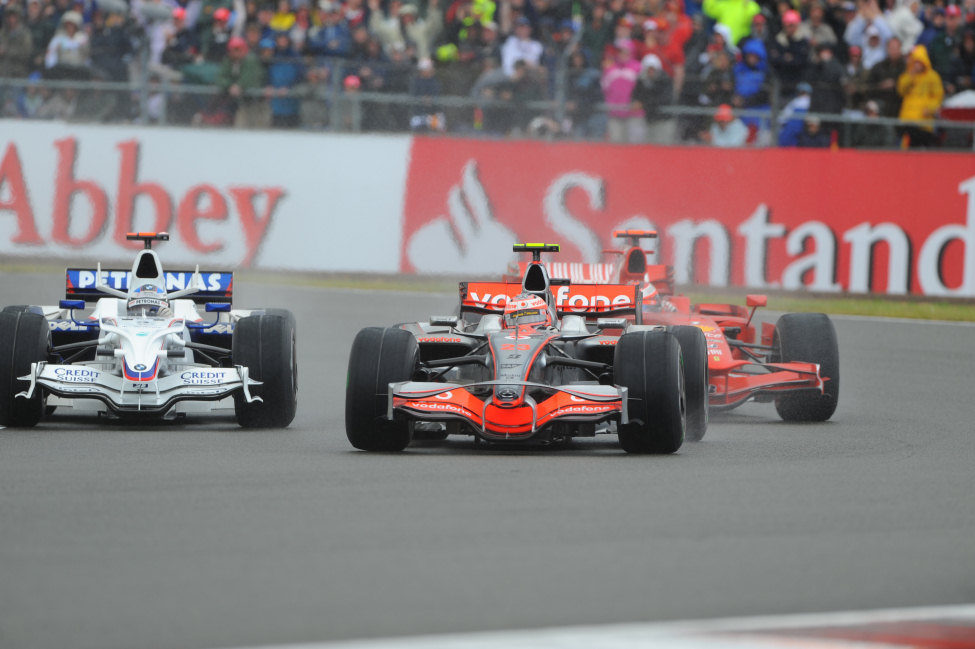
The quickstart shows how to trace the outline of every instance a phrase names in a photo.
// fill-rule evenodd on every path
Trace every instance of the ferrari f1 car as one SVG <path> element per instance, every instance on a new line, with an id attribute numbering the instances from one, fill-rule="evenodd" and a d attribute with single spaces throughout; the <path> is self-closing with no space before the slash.
<path id="1" fill-rule="evenodd" d="M 707 383 L 704 334 L 696 327 L 670 327 L 642 324 L 638 300 L 639 286 L 614 284 L 573 286 L 567 282 L 551 282 L 539 254 L 559 250 L 555 244 L 518 244 L 513 249 L 534 255 L 519 283 L 496 282 L 460 283 L 460 314 L 387 328 L 369 327 L 358 333 L 350 354 L 346 400 L 346 432 L 353 447 L 370 451 L 399 451 L 409 445 L 415 433 L 434 438 L 455 434 L 473 435 L 476 442 L 506 444 L 559 442 L 573 437 L 616 434 L 623 449 L 631 453 L 673 453 L 681 447 L 689 421 L 706 423 Z M 686 361 L 691 357 L 701 360 L 696 366 Z"/>
<path id="2" fill-rule="evenodd" d="M 187 271 L 165 272 L 151 242 L 169 240 L 166 233 L 130 233 L 126 238 L 145 242 L 130 270 L 74 269 L 66 270 L 66 297 L 58 306 L 12 305 L 0 311 L 0 426 L 32 427 L 46 415 L 56 411 L 89 412 L 116 418 L 173 418 L 227 408 L 243 427 L 285 427 L 294 419 L 297 402 L 296 331 L 294 315 L 284 310 L 232 310 L 233 273 Z M 196 309 L 199 304 L 215 318 L 206 322 Z M 87 318 L 78 315 L 90 301 L 96 304 Z"/>
<path id="3" fill-rule="evenodd" d="M 639 286 L 640 314 L 642 323 L 698 327 L 706 337 L 706 354 L 709 376 L 709 405 L 712 410 L 732 409 L 752 400 L 762 402 L 773 401 L 780 416 L 786 421 L 825 421 L 831 417 L 837 405 L 839 390 L 839 357 L 835 329 L 830 319 L 823 313 L 794 313 L 781 315 L 775 324 L 753 322 L 756 309 L 767 304 L 766 295 L 748 295 L 745 306 L 726 304 L 691 304 L 688 297 L 674 294 L 673 271 L 670 266 L 648 263 L 647 252 L 639 244 L 641 239 L 656 238 L 657 232 L 646 230 L 614 231 L 614 237 L 629 240 L 629 248 L 604 251 L 620 257 L 604 264 L 562 264 L 557 270 L 567 275 L 576 275 L 584 281 L 595 274 L 602 274 L 620 283 Z M 688 439 L 700 439 L 695 430 L 688 430 Z"/>

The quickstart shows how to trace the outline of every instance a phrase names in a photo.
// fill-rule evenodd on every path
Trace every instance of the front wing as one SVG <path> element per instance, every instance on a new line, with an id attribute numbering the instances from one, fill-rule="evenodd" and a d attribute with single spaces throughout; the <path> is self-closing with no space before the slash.
<path id="1" fill-rule="evenodd" d="M 816 390 L 822 394 L 826 379 L 821 376 L 819 364 L 802 362 L 762 363 L 741 360 L 722 363 L 713 363 L 709 365 L 710 381 L 710 407 L 718 409 L 728 409 L 736 407 L 754 398 L 761 400 L 764 396 L 768 400 L 778 394 L 802 390 Z"/>
<path id="2" fill-rule="evenodd" d="M 398 411 L 418 420 L 460 420 L 469 424 L 484 436 L 498 439 L 527 438 L 543 427 L 556 421 L 573 422 L 596 422 L 614 419 L 627 424 L 627 387 L 585 384 L 556 386 L 525 381 L 498 380 L 466 384 L 427 382 L 404 382 L 390 384 L 387 417 L 391 420 Z M 534 389 L 539 388 L 552 393 L 537 402 L 526 394 L 521 404 L 511 407 L 493 401 L 493 394 L 484 399 L 472 393 L 471 389 L 493 387 L 498 385 L 517 386 Z"/>
<path id="3" fill-rule="evenodd" d="M 152 414 L 164 414 L 176 403 L 182 401 L 218 401 L 241 389 L 247 402 L 262 400 L 250 394 L 249 388 L 260 383 L 248 377 L 248 368 L 241 366 L 230 368 L 196 367 L 146 381 L 132 381 L 114 373 L 83 365 L 62 365 L 38 362 L 32 364 L 30 374 L 18 378 L 29 383 L 28 389 L 18 395 L 29 399 L 38 388 L 64 399 L 92 399 L 100 401 L 115 413 Z"/>

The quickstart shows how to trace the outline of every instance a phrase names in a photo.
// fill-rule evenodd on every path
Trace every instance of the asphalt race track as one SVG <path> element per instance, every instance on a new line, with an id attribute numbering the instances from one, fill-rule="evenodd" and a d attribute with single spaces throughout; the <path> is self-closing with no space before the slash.
<path id="1" fill-rule="evenodd" d="M 399 455 L 373 455 L 354 451 L 345 438 L 343 416 L 346 364 L 353 335 L 362 326 L 387 324 L 452 311 L 451 296 L 324 289 L 240 280 L 235 301 L 242 307 L 283 306 L 295 311 L 299 326 L 300 399 L 297 419 L 288 430 L 244 432 L 229 420 L 205 420 L 195 425 L 130 427 L 89 421 L 48 421 L 29 431 L 0 430 L 0 648 L 212 648 L 480 630 L 963 603 L 975 600 L 975 326 L 837 319 L 843 377 L 840 406 L 832 423 L 790 426 L 779 421 L 770 405 L 753 404 L 713 421 L 705 440 L 668 457 L 626 457 L 611 437 L 575 442 L 568 450 L 476 451 L 466 438 L 418 445 Z M 0 275 L 0 304 L 56 302 L 64 290 L 59 275 Z"/>

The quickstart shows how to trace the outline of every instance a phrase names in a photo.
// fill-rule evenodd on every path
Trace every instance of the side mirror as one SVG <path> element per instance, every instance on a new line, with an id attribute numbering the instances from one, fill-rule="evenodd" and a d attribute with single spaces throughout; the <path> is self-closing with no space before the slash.
<path id="1" fill-rule="evenodd" d="M 66 310 L 82 310 L 85 308 L 85 304 L 84 300 L 69 300 L 65 299 L 59 301 L 59 308 Z"/>
<path id="2" fill-rule="evenodd" d="M 459 317 L 455 316 L 435 315 L 431 315 L 429 319 L 430 325 L 437 326 L 456 327 L 459 322 Z"/>
<path id="3" fill-rule="evenodd" d="M 596 321 L 596 327 L 601 330 L 604 329 L 622 329 L 626 327 L 628 321 L 624 318 L 598 318 Z"/>
<path id="4" fill-rule="evenodd" d="M 752 294 L 746 296 L 746 306 L 752 308 L 763 307 L 767 306 L 767 295 L 762 295 Z"/>
<path id="5" fill-rule="evenodd" d="M 224 302 L 216 303 L 218 302 L 209 302 L 205 304 L 205 311 L 209 313 L 212 312 L 227 312 L 231 311 L 231 304 Z"/>
<path id="6" fill-rule="evenodd" d="M 758 307 L 763 307 L 767 305 L 767 295 L 762 295 L 752 294 L 746 296 L 746 306 L 752 309 L 751 310 L 748 319 L 745 324 L 746 327 L 749 326 L 755 314 Z"/>

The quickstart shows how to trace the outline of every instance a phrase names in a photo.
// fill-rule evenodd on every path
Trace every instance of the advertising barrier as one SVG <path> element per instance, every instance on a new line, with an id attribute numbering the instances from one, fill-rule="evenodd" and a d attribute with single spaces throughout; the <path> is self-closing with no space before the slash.
<path id="1" fill-rule="evenodd" d="M 126 230 L 169 230 L 173 240 L 165 247 L 167 263 L 215 268 L 274 268 L 332 272 L 441 273 L 487 279 L 500 275 L 516 257 L 509 246 L 516 241 L 558 242 L 564 251 L 551 259 L 562 263 L 607 261 L 602 250 L 623 245 L 610 237 L 613 230 L 630 227 L 658 229 L 660 240 L 649 242 L 659 263 L 674 264 L 676 282 L 725 286 L 975 297 L 975 155 L 958 153 L 879 152 L 784 149 L 724 149 L 341 135 L 314 133 L 90 126 L 0 120 L 0 255 L 128 262 L 137 243 L 123 240 Z"/>
<path id="2" fill-rule="evenodd" d="M 543 241 L 563 244 L 557 261 L 602 262 L 602 249 L 621 245 L 610 238 L 613 230 L 634 227 L 660 230 L 656 263 L 674 264 L 676 282 L 726 286 L 937 295 L 975 296 L 975 155 L 782 149 L 736 150 L 700 148 L 628 147 L 589 144 L 481 141 L 417 138 L 413 144 L 406 194 L 401 269 L 405 272 L 503 272 L 510 256 L 498 254 L 511 241 Z"/>
<path id="3" fill-rule="evenodd" d="M 0 254 L 20 256 L 129 262 L 141 242 L 124 240 L 126 231 L 168 231 L 173 239 L 164 247 L 166 263 L 208 266 L 387 272 L 397 272 L 403 190 L 410 139 L 406 137 L 332 136 L 286 133 L 92 126 L 0 120 Z"/>

